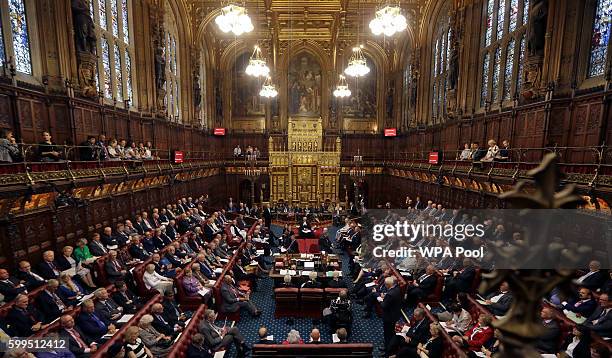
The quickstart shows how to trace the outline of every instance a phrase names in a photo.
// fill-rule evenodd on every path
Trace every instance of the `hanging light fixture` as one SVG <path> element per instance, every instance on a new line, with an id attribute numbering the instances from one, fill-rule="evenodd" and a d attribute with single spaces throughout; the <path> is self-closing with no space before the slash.
<path id="1" fill-rule="evenodd" d="M 336 97 L 340 98 L 349 97 L 351 94 L 351 92 L 346 81 L 346 79 L 344 75 L 339 75 L 339 80 L 335 90 L 333 91 L 333 95 Z"/>
<path id="2" fill-rule="evenodd" d="M 395 33 L 404 31 L 407 27 L 407 21 L 405 16 L 401 12 L 401 8 L 398 6 L 386 5 L 375 12 L 375 18 L 369 22 L 369 27 L 373 34 L 377 36 L 383 34 L 386 36 L 393 36 Z"/>
<path id="3" fill-rule="evenodd" d="M 271 77 L 268 76 L 261 89 L 259 93 L 260 96 L 268 98 L 273 98 L 277 96 L 278 92 L 275 87 L 271 80 Z"/>
<path id="4" fill-rule="evenodd" d="M 256 45 L 250 59 L 245 71 L 247 75 L 258 77 L 269 76 L 270 70 L 266 63 L 265 59 L 263 58 L 261 53 L 261 49 Z"/>
<path id="5" fill-rule="evenodd" d="M 215 22 L 223 33 L 233 32 L 235 36 L 240 36 L 241 34 L 251 32 L 254 28 L 250 18 L 247 13 L 246 8 L 242 6 L 231 4 L 229 4 L 221 9 L 221 14 L 216 17 Z"/>
<path id="6" fill-rule="evenodd" d="M 360 45 L 353 48 L 353 52 L 349 61 L 347 67 L 344 71 L 345 74 L 352 77 L 360 77 L 365 75 L 370 72 L 370 68 L 367 66 L 367 62 L 365 56 L 362 51 L 363 45 Z"/>

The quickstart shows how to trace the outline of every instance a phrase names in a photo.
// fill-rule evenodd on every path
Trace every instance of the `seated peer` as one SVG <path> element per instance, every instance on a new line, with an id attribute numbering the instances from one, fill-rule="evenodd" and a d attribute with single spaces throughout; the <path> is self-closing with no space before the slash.
<path id="1" fill-rule="evenodd" d="M 173 279 L 165 277 L 156 272 L 154 264 L 148 264 L 145 271 L 143 275 L 143 280 L 147 289 L 156 289 L 162 294 L 168 291 L 173 290 Z"/>
<path id="2" fill-rule="evenodd" d="M 97 288 L 92 278 L 91 273 L 89 268 L 83 266 L 84 263 L 78 262 L 72 256 L 74 250 L 72 246 L 65 246 L 62 251 L 62 254 L 58 255 L 56 259 L 56 263 L 60 271 L 70 270 L 72 275 L 78 275 L 80 280 L 86 285 L 91 288 Z"/>
<path id="3" fill-rule="evenodd" d="M 96 314 L 102 319 L 106 321 L 111 322 L 117 325 L 117 321 L 122 317 L 124 313 L 122 307 L 120 306 L 110 298 L 108 291 L 104 288 L 100 288 L 94 292 L 94 297 L 96 298 L 95 309 Z"/>
<path id="4" fill-rule="evenodd" d="M 316 271 L 311 271 L 309 274 L 309 280 L 302 284 L 301 288 L 321 288 L 322 286 L 323 285 L 319 282 L 317 280 L 318 275 Z"/>
<path id="5" fill-rule="evenodd" d="M 185 321 L 192 315 L 192 312 L 183 312 L 183 311 L 175 300 L 175 296 L 173 290 L 165 293 L 161 303 L 164 309 L 164 316 L 169 323 L 173 324 L 177 324 L 182 327 L 186 326 L 185 325 Z"/>
<path id="6" fill-rule="evenodd" d="M 103 336 L 107 334 L 114 334 L 116 330 L 115 326 L 111 323 L 100 318 L 95 312 L 94 302 L 90 299 L 83 301 L 81 307 L 81 311 L 76 320 L 77 325 L 84 334 L 88 341 L 100 343 Z"/>
<path id="7" fill-rule="evenodd" d="M 482 346 L 493 336 L 493 328 L 491 327 L 492 317 L 489 315 L 481 314 L 478 319 L 476 325 L 466 332 L 466 333 L 462 338 L 467 344 L 471 351 L 480 351 Z"/>
<path id="8" fill-rule="evenodd" d="M 61 271 L 57 265 L 55 261 L 55 256 L 54 252 L 49 250 L 43 253 L 43 259 L 38 266 L 38 270 L 41 276 L 46 280 L 58 278 Z"/>
<path id="9" fill-rule="evenodd" d="M 27 286 L 19 282 L 18 279 L 12 278 L 9 276 L 9 272 L 5 269 L 0 269 L 0 292 L 4 297 L 4 302 L 12 301 L 18 294 L 23 293 L 27 293 Z"/>
<path id="10" fill-rule="evenodd" d="M 591 331 L 586 326 L 578 325 L 572 328 L 572 334 L 568 336 L 562 346 L 561 353 L 563 357 L 567 356 L 572 358 L 591 357 L 591 352 L 590 348 L 591 342 Z"/>
<path id="11" fill-rule="evenodd" d="M 492 293 L 487 296 L 485 301 L 487 309 L 495 316 L 502 316 L 506 314 L 509 309 L 513 299 L 512 291 L 509 291 L 509 287 L 508 282 L 502 282 L 498 291 Z"/>
<path id="12" fill-rule="evenodd" d="M 542 319 L 542 324 L 545 328 L 545 332 L 541 335 L 536 343 L 536 348 L 540 353 L 547 354 L 556 354 L 559 349 L 559 339 L 561 336 L 561 331 L 558 322 L 554 318 L 554 314 L 553 310 L 549 307 L 543 307 L 541 311 L 540 315 Z"/>
<path id="13" fill-rule="evenodd" d="M 49 323 L 60 317 L 64 313 L 72 308 L 72 307 L 64 303 L 57 293 L 59 283 L 56 279 L 52 279 L 47 282 L 46 288 L 37 296 L 37 304 L 44 318 L 42 322 Z"/>
<path id="14" fill-rule="evenodd" d="M 68 339 L 68 349 L 74 354 L 76 358 L 85 358 L 90 356 L 90 353 L 95 353 L 97 346 L 94 342 L 89 341 L 85 335 L 75 324 L 73 317 L 69 315 L 63 315 L 60 319 L 60 324 L 61 328 L 59 332 L 60 336 Z"/>
<path id="15" fill-rule="evenodd" d="M 76 246 L 73 253 L 75 259 L 80 262 L 86 263 L 90 262 L 96 258 L 94 255 L 92 255 L 87 245 L 87 241 L 85 238 L 81 238 L 76 242 Z"/>
<path id="16" fill-rule="evenodd" d="M 154 253 L 151 258 L 151 264 L 155 265 L 155 270 L 158 274 L 168 278 L 172 278 L 176 277 L 177 271 L 167 260 L 161 260 L 161 256 L 157 253 Z"/>
<path id="17" fill-rule="evenodd" d="M 348 343 L 347 338 L 347 332 L 345 328 L 340 328 L 336 330 L 336 335 L 339 341 L 334 343 L 343 344 Z"/>
<path id="18" fill-rule="evenodd" d="M 279 284 L 278 288 L 293 288 L 297 287 L 292 283 L 292 277 L 289 275 L 285 275 L 283 278 L 283 282 Z"/>
<path id="19" fill-rule="evenodd" d="M 115 289 L 111 296 L 114 302 L 121 306 L 126 314 L 133 314 L 137 312 L 142 306 L 139 298 L 132 292 L 129 289 L 124 281 L 117 281 L 114 283 Z"/>
<path id="20" fill-rule="evenodd" d="M 76 306 L 79 302 L 78 300 L 88 292 L 82 287 L 67 274 L 64 273 L 60 275 L 60 285 L 58 289 L 57 293 L 60 297 L 66 304 L 70 306 Z"/>
<path id="21" fill-rule="evenodd" d="M 146 314 L 139 319 L 138 326 L 140 328 L 139 337 L 147 348 L 150 350 L 154 357 L 166 357 L 172 348 L 172 337 L 159 332 L 152 326 L 153 316 Z"/>
<path id="22" fill-rule="evenodd" d="M 212 295 L 212 290 L 207 288 L 207 292 L 203 297 L 200 292 L 203 292 L 204 287 L 196 277 L 194 277 L 192 269 L 188 266 L 183 272 L 182 282 L 181 283 L 185 292 L 186 296 L 191 297 L 202 297 L 203 300 L 207 301 Z"/>
<path id="23" fill-rule="evenodd" d="M 198 330 L 204 337 L 205 346 L 215 351 L 226 349 L 232 344 L 234 345 L 237 351 L 237 357 L 244 357 L 246 352 L 249 349 L 245 342 L 244 338 L 240 332 L 236 327 L 219 327 L 215 325 L 217 314 L 212 310 L 206 310 L 204 317 L 198 325 Z"/>
<path id="24" fill-rule="evenodd" d="M 204 337 L 201 333 L 197 333 L 193 335 L 193 336 L 185 354 L 185 358 L 213 358 L 213 354 L 209 348 L 204 347 Z"/>
<path id="25" fill-rule="evenodd" d="M 257 316 L 261 315 L 261 311 L 250 301 L 250 297 L 248 293 L 243 293 L 234 286 L 234 279 L 228 275 L 224 277 L 224 281 L 221 286 L 221 295 L 222 299 L 221 308 L 222 312 L 235 312 L 243 308 L 246 308 L 252 316 Z"/>
<path id="26" fill-rule="evenodd" d="M 426 268 L 425 273 L 418 277 L 418 279 L 413 282 L 412 286 L 407 288 L 408 301 L 415 304 L 434 292 L 438 281 L 438 276 L 435 267 L 432 265 L 428 265 Z"/>
<path id="27" fill-rule="evenodd" d="M 345 281 L 340 276 L 341 272 L 339 271 L 334 271 L 332 275 L 332 279 L 328 281 L 327 286 L 327 287 L 332 288 L 347 288 L 347 285 Z"/>
<path id="28" fill-rule="evenodd" d="M 192 263 L 191 268 L 193 275 L 200 283 L 202 285 L 205 287 L 212 287 L 212 284 L 210 284 L 210 280 L 202 272 L 200 268 L 200 264 L 196 262 Z"/>
<path id="29" fill-rule="evenodd" d="M 391 338 L 388 348 L 387 346 L 387 352 L 393 352 L 397 351 L 404 352 L 410 352 L 415 353 L 419 344 L 425 344 L 430 337 L 430 322 L 427 318 L 424 310 L 420 308 L 416 308 L 413 313 L 413 317 L 412 324 L 406 333 L 406 338 L 397 335 Z"/>
<path id="30" fill-rule="evenodd" d="M 146 346 L 143 342 L 140 337 L 140 328 L 137 326 L 131 326 L 124 332 L 123 336 L 125 351 L 125 356 L 131 358 L 153 358 L 155 357 L 151 351 Z"/>
<path id="31" fill-rule="evenodd" d="M 598 297 L 599 304 L 592 314 L 587 319 L 584 323 L 585 326 L 604 338 L 608 338 L 612 337 L 612 304 L 609 299 L 609 294 L 600 294 L 599 299 Z"/>
<path id="32" fill-rule="evenodd" d="M 11 333 L 11 336 L 28 337 L 38 331 L 47 327 L 48 325 L 43 323 L 43 316 L 37 309 L 30 305 L 28 295 L 20 294 L 15 298 L 15 302 L 13 306 L 9 311 L 6 318 L 7 322 L 10 322 L 9 332 Z"/>
<path id="33" fill-rule="evenodd" d="M 89 243 L 89 250 L 91 254 L 98 257 L 106 255 L 108 253 L 108 249 L 105 246 L 101 241 L 100 236 L 98 233 L 94 233 Z"/>
<path id="34" fill-rule="evenodd" d="M 289 344 L 302 344 L 304 343 L 300 336 L 300 335 L 299 331 L 293 329 L 288 332 L 287 339 L 281 343 L 286 345 Z"/>
<path id="35" fill-rule="evenodd" d="M 601 271 L 601 264 L 598 260 L 594 260 L 589 263 L 589 271 L 585 274 L 579 277 L 575 282 L 579 285 L 587 288 L 592 291 L 596 291 L 602 288 L 607 278 L 605 272 Z"/>
<path id="36" fill-rule="evenodd" d="M 167 317 L 164 313 L 164 308 L 162 304 L 158 303 L 151 306 L 151 315 L 153 316 L 153 320 L 152 324 L 155 329 L 161 333 L 166 335 L 175 337 L 183 330 L 183 326 L 182 326 L 177 323 L 170 322 Z"/>
<path id="37" fill-rule="evenodd" d="M 109 250 L 108 257 L 104 265 L 104 269 L 106 273 L 107 279 L 111 282 L 115 282 L 119 280 L 125 280 L 127 273 L 126 267 L 124 262 L 118 257 L 118 253 L 114 250 Z"/>
<path id="38" fill-rule="evenodd" d="M 261 326 L 258 331 L 258 338 L 257 344 L 276 344 L 275 340 L 269 339 L 268 331 L 266 327 L 265 326 Z"/>
<path id="39" fill-rule="evenodd" d="M 321 338 L 319 329 L 315 328 L 313 328 L 310 334 L 310 340 L 306 343 L 313 344 L 321 344 Z"/>
<path id="40" fill-rule="evenodd" d="M 31 264 L 27 261 L 19 261 L 19 268 L 16 276 L 20 281 L 22 283 L 26 286 L 28 290 L 32 290 L 45 284 L 46 282 L 44 278 L 36 273 L 31 271 Z"/>
<path id="41" fill-rule="evenodd" d="M 561 305 L 564 310 L 567 310 L 583 317 L 589 317 L 597 307 L 597 304 L 593 298 L 592 292 L 586 287 L 581 287 L 578 292 L 578 299 L 574 300 L 570 302 L 563 302 Z"/>
<path id="42" fill-rule="evenodd" d="M 389 358 L 417 358 L 421 357 L 434 358 L 442 358 L 444 349 L 443 342 L 441 336 L 441 331 L 443 328 L 437 323 L 430 323 L 429 328 L 430 338 L 424 343 L 420 343 L 415 347 L 417 348 L 407 347 L 402 348 L 396 355 L 393 355 Z"/>
<path id="43" fill-rule="evenodd" d="M 457 303 L 452 303 L 449 307 L 449 312 L 438 313 L 438 317 L 440 321 L 444 321 L 447 328 L 455 330 L 462 334 L 468 330 L 471 326 L 472 320 L 470 313 L 459 304 Z"/>

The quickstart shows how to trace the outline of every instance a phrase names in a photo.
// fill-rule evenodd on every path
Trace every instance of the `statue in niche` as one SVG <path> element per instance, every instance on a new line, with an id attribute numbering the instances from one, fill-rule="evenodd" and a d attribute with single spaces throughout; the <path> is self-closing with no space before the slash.
<path id="1" fill-rule="evenodd" d="M 96 54 L 96 46 L 97 40 L 94 29 L 94 24 L 90 15 L 89 2 L 91 0 L 72 0 L 71 5 L 74 23 L 75 39 L 77 52 L 88 53 L 94 55 Z"/>
<path id="2" fill-rule="evenodd" d="M 193 83 L 193 84 L 194 106 L 196 111 L 199 111 L 200 109 L 202 98 L 200 81 L 200 77 L 198 71 L 196 70 L 193 75 L 194 76 Z"/>
<path id="3" fill-rule="evenodd" d="M 215 94 L 215 110 L 216 118 L 218 123 L 221 123 L 223 119 L 223 105 L 220 86 L 216 85 L 214 90 Z"/>
<path id="4" fill-rule="evenodd" d="M 548 0 L 534 0 L 531 5 L 529 10 L 527 36 L 527 47 L 529 56 L 543 56 L 544 52 L 548 10 Z"/>
<path id="5" fill-rule="evenodd" d="M 394 89 L 395 84 L 394 81 L 390 81 L 388 85 L 386 101 L 386 117 L 390 119 L 391 118 L 393 118 L 394 100 L 394 93 L 395 87 Z"/>
<path id="6" fill-rule="evenodd" d="M 158 90 L 164 88 L 166 80 L 166 62 L 163 44 L 159 41 L 155 40 L 155 47 L 154 51 L 155 55 L 154 59 L 155 71 L 156 87 Z"/>

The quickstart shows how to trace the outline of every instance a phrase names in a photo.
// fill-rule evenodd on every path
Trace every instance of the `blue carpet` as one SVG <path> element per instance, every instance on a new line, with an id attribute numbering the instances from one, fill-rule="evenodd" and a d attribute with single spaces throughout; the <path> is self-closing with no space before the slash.
<path id="1" fill-rule="evenodd" d="M 244 309 L 241 314 L 241 318 L 237 326 L 246 339 L 248 344 L 251 345 L 258 340 L 258 330 L 262 325 L 267 327 L 269 335 L 273 335 L 276 342 L 280 343 L 286 339 L 288 332 L 292 329 L 297 329 L 305 342 L 309 341 L 309 336 L 313 326 L 311 319 L 299 318 L 293 318 L 293 325 L 286 325 L 287 318 L 275 319 L 274 315 L 275 305 L 273 297 L 273 280 L 267 277 L 259 280 L 258 285 L 258 291 L 252 293 L 252 300 L 263 312 L 260 317 L 252 318 Z M 354 319 L 352 332 L 348 342 L 357 343 L 373 343 L 375 347 L 375 353 L 378 347 L 382 347 L 383 337 L 382 321 L 378 318 L 362 319 L 363 306 L 354 303 L 353 309 Z M 321 332 L 321 340 L 325 343 L 332 343 L 331 332 L 328 324 L 322 323 L 318 327 Z M 343 264 L 342 271 L 348 285 L 352 288 L 352 281 L 349 277 L 348 256 L 344 255 L 342 259 Z M 329 230 L 329 235 L 333 242 L 337 228 L 332 226 Z M 281 227 L 273 225 L 272 229 L 278 237 L 282 232 Z M 235 357 L 235 352 L 233 348 L 226 354 L 226 357 Z"/>

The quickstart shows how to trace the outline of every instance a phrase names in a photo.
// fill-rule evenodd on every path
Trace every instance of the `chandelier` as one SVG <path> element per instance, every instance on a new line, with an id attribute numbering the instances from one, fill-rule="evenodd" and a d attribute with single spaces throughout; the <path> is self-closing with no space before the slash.
<path id="1" fill-rule="evenodd" d="M 261 49 L 256 45 L 250 58 L 247 66 L 245 71 L 247 75 L 257 77 L 268 76 L 270 71 L 270 70 L 261 54 Z"/>
<path id="2" fill-rule="evenodd" d="M 229 4 L 221 9 L 221 14 L 216 17 L 215 22 L 223 33 L 233 32 L 235 36 L 240 36 L 241 34 L 251 32 L 254 28 L 250 18 L 247 13 L 246 8 L 233 4 Z"/>
<path id="3" fill-rule="evenodd" d="M 273 98 L 277 96 L 278 92 L 275 87 L 271 80 L 271 77 L 268 76 L 266 80 L 262 86 L 262 88 L 259 93 L 260 96 L 268 98 Z"/>
<path id="4" fill-rule="evenodd" d="M 340 75 L 339 78 L 340 78 L 335 90 L 333 91 L 333 95 L 336 97 L 341 98 L 348 97 L 352 94 L 349 88 L 344 75 Z"/>
<path id="5" fill-rule="evenodd" d="M 360 45 L 353 48 L 353 54 L 352 54 L 347 67 L 344 71 L 344 73 L 350 76 L 355 77 L 360 77 L 365 75 L 370 72 L 370 68 L 367 66 L 367 62 L 365 56 L 362 51 L 363 45 Z"/>
<path id="6" fill-rule="evenodd" d="M 384 34 L 386 36 L 393 36 L 397 32 L 403 32 L 407 27 L 407 21 L 405 16 L 401 14 L 401 8 L 398 6 L 392 6 L 388 5 L 376 11 L 374 19 L 370 21 L 369 26 L 373 34 L 376 35 Z"/>

